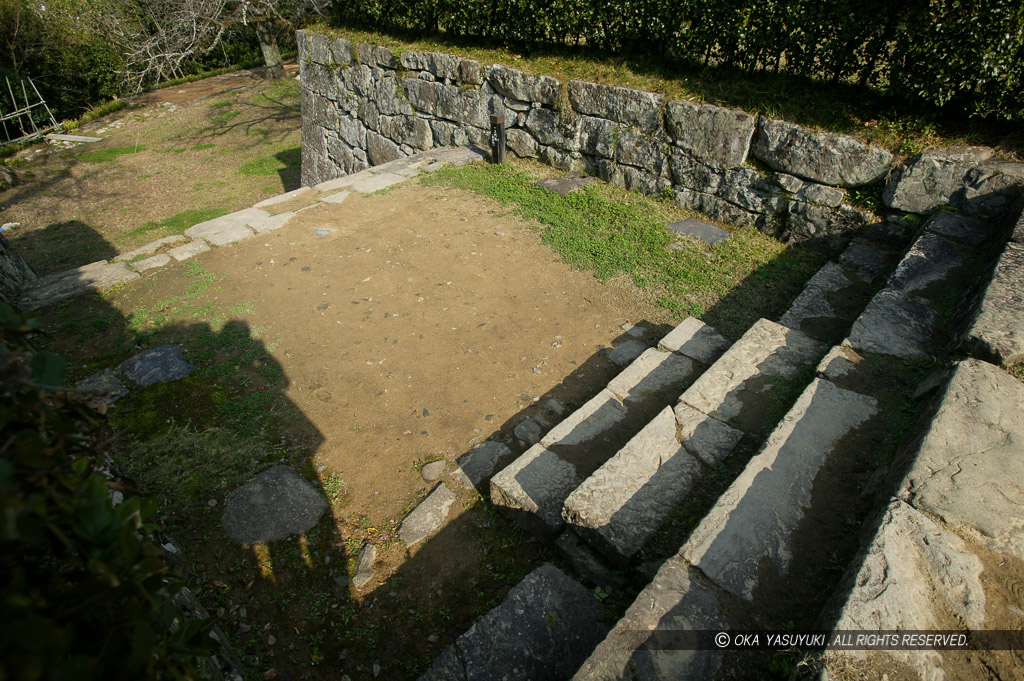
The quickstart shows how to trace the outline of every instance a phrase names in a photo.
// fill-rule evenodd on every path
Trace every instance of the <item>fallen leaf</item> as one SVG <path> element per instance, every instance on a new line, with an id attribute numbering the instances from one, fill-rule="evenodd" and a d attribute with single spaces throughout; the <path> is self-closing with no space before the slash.
<path id="1" fill-rule="evenodd" d="M 374 678 L 376 678 L 380 675 L 381 668 L 378 661 L 375 661 L 372 667 L 372 673 Z"/>

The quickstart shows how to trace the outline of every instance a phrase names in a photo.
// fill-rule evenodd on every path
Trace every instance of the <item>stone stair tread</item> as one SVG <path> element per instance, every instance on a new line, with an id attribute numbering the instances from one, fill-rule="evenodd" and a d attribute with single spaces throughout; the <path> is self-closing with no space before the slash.
<path id="1" fill-rule="evenodd" d="M 864 281 L 873 281 L 889 275 L 900 259 L 899 253 L 894 250 L 872 244 L 857 241 L 853 241 L 840 255 L 838 259 L 840 264 L 855 269 Z"/>
<path id="2" fill-rule="evenodd" d="M 977 312 L 966 333 L 962 346 L 970 355 L 989 360 L 1007 367 L 1024 361 L 1024 246 L 1010 241 L 997 261 L 991 280 L 981 299 Z"/>
<path id="3" fill-rule="evenodd" d="M 815 379 L 806 389 L 763 446 L 693 532 L 679 553 L 722 588 L 747 601 L 753 600 L 763 562 L 767 559 L 784 575 L 787 571 L 792 553 L 793 535 L 811 505 L 811 495 L 817 474 L 836 450 L 838 443 L 876 414 L 879 403 L 873 398 L 839 388 L 824 379 Z"/>
<path id="4" fill-rule="evenodd" d="M 617 422 L 626 417 L 627 409 L 615 394 L 606 388 L 588 401 L 553 428 L 541 439 L 540 444 L 545 446 L 558 445 L 572 446 L 588 442 L 596 438 Z M 629 367 L 623 371 L 629 371 Z"/>
<path id="5" fill-rule="evenodd" d="M 507 594 L 502 603 L 480 618 L 436 659 L 432 667 L 421 677 L 421 681 L 563 681 L 574 672 L 606 634 L 607 628 L 598 621 L 603 608 L 592 594 L 552 565 L 544 564 L 529 574 Z"/>
<path id="6" fill-rule="evenodd" d="M 94 290 L 102 289 L 137 279 L 140 275 L 123 262 L 109 263 L 105 261 L 98 261 L 74 269 L 41 277 L 30 286 L 23 290 L 18 299 L 19 309 L 30 311 Z"/>
<path id="7" fill-rule="evenodd" d="M 931 356 L 932 336 L 938 316 L 928 305 L 897 290 L 884 289 L 873 297 L 865 310 L 853 324 L 847 342 L 857 350 L 909 358 L 918 357 L 923 358 Z"/>
<path id="8" fill-rule="evenodd" d="M 695 374 L 698 369 L 693 359 L 677 353 L 651 348 L 643 353 L 618 375 L 609 382 L 607 389 L 622 402 L 633 401 L 640 401 Z"/>
<path id="9" fill-rule="evenodd" d="M 538 443 L 526 451 L 491 479 L 491 501 L 500 510 L 510 515 L 526 529 L 541 537 L 552 538 L 562 527 L 561 509 L 564 500 L 581 482 L 575 466 Z"/>
<path id="10" fill-rule="evenodd" d="M 801 293 L 793 302 L 785 314 L 779 319 L 779 323 L 792 329 L 798 330 L 821 339 L 815 331 L 823 322 L 845 326 L 854 320 L 852 315 L 846 316 L 830 302 L 829 296 L 848 296 L 851 289 L 855 292 L 863 288 L 863 282 L 857 281 L 855 277 L 846 273 L 841 265 L 830 261 L 825 264 L 807 283 Z"/>
<path id="11" fill-rule="evenodd" d="M 640 593 L 621 619 L 572 677 L 572 681 L 699 681 L 714 678 L 721 664 L 722 652 L 710 646 L 696 649 L 670 645 L 672 637 L 695 631 L 724 631 L 732 628 L 714 590 L 700 581 L 697 571 L 676 555 L 665 562 L 649 585 Z"/>
<path id="12" fill-rule="evenodd" d="M 829 346 L 803 333 L 762 318 L 757 322 L 684 392 L 679 400 L 705 414 L 754 435 L 760 426 L 754 422 L 753 408 L 748 408 L 748 393 L 757 394 L 771 390 L 773 379 L 793 380 L 799 376 L 806 365 L 815 366 Z M 758 380 L 765 385 L 754 385 Z"/>
<path id="13" fill-rule="evenodd" d="M 975 247 L 980 247 L 990 236 L 995 226 L 995 222 L 972 217 L 949 211 L 944 210 L 936 213 L 926 224 L 926 229 L 930 231 L 961 243 Z"/>
<path id="14" fill-rule="evenodd" d="M 660 349 L 681 354 L 696 360 L 706 365 L 711 365 L 731 346 L 732 342 L 712 327 L 693 317 L 688 317 L 681 322 L 660 341 L 659 345 Z"/>

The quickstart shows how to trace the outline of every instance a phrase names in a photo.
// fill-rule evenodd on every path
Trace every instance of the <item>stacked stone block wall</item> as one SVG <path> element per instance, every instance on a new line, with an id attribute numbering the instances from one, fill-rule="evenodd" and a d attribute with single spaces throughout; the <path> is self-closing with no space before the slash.
<path id="1" fill-rule="evenodd" d="M 1004 211 L 1024 181 L 1024 165 L 996 160 L 991 150 L 979 147 L 936 150 L 895 165 L 892 153 L 848 136 L 813 131 L 791 123 L 706 104 L 667 100 L 659 94 L 580 81 L 561 82 L 553 78 L 439 53 L 409 51 L 401 53 L 308 31 L 298 32 L 303 119 L 302 184 L 308 186 L 435 147 L 471 144 L 487 146 L 491 114 L 504 115 L 508 148 L 515 156 L 537 159 L 560 170 L 589 173 L 628 190 L 671 195 L 680 206 L 738 226 L 754 227 L 788 241 L 821 240 L 842 242 L 847 235 L 882 218 L 850 204 L 848 190 L 869 186 L 884 197 L 888 220 L 897 224 L 907 212 L 925 214 L 944 204 L 987 218 Z"/>

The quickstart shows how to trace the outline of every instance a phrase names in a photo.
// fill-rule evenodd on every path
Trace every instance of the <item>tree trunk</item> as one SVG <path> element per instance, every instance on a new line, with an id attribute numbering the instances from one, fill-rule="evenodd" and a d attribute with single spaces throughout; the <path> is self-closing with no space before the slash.
<path id="1" fill-rule="evenodd" d="M 268 28 L 265 22 L 258 22 L 256 26 L 257 37 L 260 45 L 266 68 L 265 73 L 265 77 L 271 79 L 278 79 L 283 78 L 285 74 L 278 46 L 275 37 Z"/>

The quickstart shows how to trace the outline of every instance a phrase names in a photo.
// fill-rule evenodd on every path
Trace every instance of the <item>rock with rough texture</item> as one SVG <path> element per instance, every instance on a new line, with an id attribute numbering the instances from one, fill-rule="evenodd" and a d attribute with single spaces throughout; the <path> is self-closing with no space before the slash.
<path id="1" fill-rule="evenodd" d="M 456 499 L 455 494 L 442 482 L 402 521 L 398 531 L 399 537 L 408 548 L 425 539 L 438 530 L 445 522 L 451 507 Z"/>
<path id="2" fill-rule="evenodd" d="M 602 609 L 600 603 L 583 587 L 550 564 L 544 564 L 529 574 L 509 592 L 501 604 L 477 620 L 472 627 L 441 654 L 419 681 L 562 681 L 575 671 L 608 631 L 598 620 Z"/>
<path id="3" fill-rule="evenodd" d="M 210 247 L 204 240 L 198 239 L 186 244 L 172 249 L 166 253 L 178 261 L 183 261 L 202 253 L 210 250 Z"/>
<path id="4" fill-rule="evenodd" d="M 716 168 L 735 168 L 743 165 L 749 151 L 756 121 L 755 117 L 741 110 L 727 109 L 707 104 L 678 101 L 669 101 L 665 118 L 666 128 L 675 144 L 688 155 Z"/>
<path id="5" fill-rule="evenodd" d="M 63 272 L 44 276 L 26 284 L 18 298 L 18 307 L 28 312 L 95 290 L 101 290 L 137 279 L 140 275 L 128 267 L 125 262 L 111 263 L 99 261 L 94 263 Z"/>
<path id="6" fill-rule="evenodd" d="M 976 316 L 967 331 L 962 346 L 973 356 L 988 360 L 1008 368 L 1024 361 L 1024 247 L 1010 241 L 997 262 L 991 279 L 981 299 Z"/>
<path id="7" fill-rule="evenodd" d="M 563 501 L 581 482 L 574 465 L 564 460 L 541 444 L 536 444 L 491 478 L 490 493 L 492 503 L 500 511 L 530 531 L 542 537 L 553 537 L 561 530 L 563 523 L 561 512 Z"/>
<path id="8" fill-rule="evenodd" d="M 165 383 L 184 378 L 193 372 L 197 368 L 186 360 L 180 347 L 173 345 L 164 345 L 141 352 L 118 365 L 118 370 L 132 380 L 144 387 L 156 383 Z"/>
<path id="9" fill-rule="evenodd" d="M 883 149 L 869 145 L 847 136 L 834 133 L 815 133 L 783 120 L 762 119 L 753 143 L 752 154 L 776 170 L 824 184 L 846 187 L 854 187 L 869 184 L 885 177 L 893 157 L 891 153 Z"/>
<path id="10" fill-rule="evenodd" d="M 628 583 L 625 577 L 612 571 L 587 543 L 582 540 L 570 529 L 566 529 L 560 534 L 555 542 L 555 547 L 561 556 L 568 561 L 578 575 L 589 582 L 610 589 L 617 589 Z"/>
<path id="11" fill-rule="evenodd" d="M 898 261 L 900 256 L 892 250 L 872 244 L 854 241 L 839 255 L 839 263 L 847 267 L 852 267 L 865 282 L 876 282 L 881 278 L 889 274 Z"/>
<path id="12" fill-rule="evenodd" d="M 1 233 L 0 236 L 0 299 L 13 307 L 24 289 L 33 285 L 38 281 L 39 277 L 29 264 Z"/>
<path id="13" fill-rule="evenodd" d="M 358 589 L 361 588 L 371 581 L 374 575 L 373 568 L 378 552 L 377 547 L 372 543 L 367 543 L 362 549 L 359 554 L 352 581 L 353 586 Z"/>
<path id="14" fill-rule="evenodd" d="M 539 442 L 543 435 L 543 431 L 540 425 L 532 418 L 526 418 L 514 427 L 513 433 L 518 440 L 526 445 L 531 446 Z"/>
<path id="15" fill-rule="evenodd" d="M 727 231 L 700 220 L 689 218 L 688 219 L 669 224 L 667 228 L 674 233 L 693 238 L 708 244 L 716 244 L 731 238 L 731 234 Z"/>
<path id="16" fill-rule="evenodd" d="M 435 482 L 443 475 L 446 465 L 444 460 L 437 460 L 423 465 L 420 471 L 422 479 L 427 482 Z"/>
<path id="17" fill-rule="evenodd" d="M 899 291 L 885 288 L 874 296 L 864 311 L 854 322 L 847 340 L 851 346 L 858 350 L 909 358 L 926 358 L 931 356 L 932 338 L 938 316 L 931 308 Z"/>
<path id="18" fill-rule="evenodd" d="M 626 416 L 627 409 L 614 393 L 608 389 L 604 389 L 549 431 L 540 441 L 543 446 L 561 445 L 568 446 L 578 445 L 595 440 Z"/>
<path id="19" fill-rule="evenodd" d="M 933 233 L 939 234 L 947 238 L 970 246 L 981 247 L 990 235 L 995 222 L 975 218 L 944 210 L 936 213 L 925 225 L 925 229 Z"/>
<path id="20" fill-rule="evenodd" d="M 752 601 L 765 560 L 769 561 L 783 576 L 788 571 L 795 534 L 802 520 L 811 512 L 812 491 L 817 474 L 838 449 L 843 439 L 877 413 L 878 400 L 839 388 L 824 379 L 814 379 L 757 454 L 693 532 L 679 554 L 723 588 L 744 600 Z"/>
<path id="21" fill-rule="evenodd" d="M 162 247 L 186 241 L 186 237 L 182 235 L 174 235 L 158 239 L 143 246 L 128 252 L 120 254 L 112 259 L 115 262 L 132 260 L 141 255 L 150 255 L 154 253 Z"/>
<path id="22" fill-rule="evenodd" d="M 457 460 L 460 468 L 474 486 L 478 486 L 489 480 L 501 459 L 511 454 L 511 450 L 505 445 L 498 441 L 490 440 L 476 446 Z"/>
<path id="23" fill-rule="evenodd" d="M 609 353 L 608 357 L 611 362 L 620 366 L 628 365 L 647 350 L 648 346 L 643 342 L 634 340 L 630 340 L 623 343 L 616 347 Z"/>
<path id="24" fill-rule="evenodd" d="M 594 182 L 596 178 L 582 174 L 573 173 L 566 176 L 558 178 L 545 178 L 534 182 L 535 186 L 547 189 L 563 196 L 588 186 Z"/>
<path id="25" fill-rule="evenodd" d="M 921 296 L 936 285 L 948 279 L 963 263 L 959 248 L 956 244 L 934 233 L 926 232 L 914 244 L 904 256 L 887 283 L 886 288 L 899 291 L 904 294 Z"/>
<path id="26" fill-rule="evenodd" d="M 730 624 L 714 591 L 702 582 L 697 572 L 675 555 L 664 562 L 651 582 L 637 597 L 625 614 L 574 675 L 571 681 L 703 681 L 714 678 L 721 664 L 723 653 L 709 641 L 702 645 L 673 643 L 675 639 L 700 631 L 721 631 L 731 629 Z"/>
<path id="27" fill-rule="evenodd" d="M 808 365 L 814 367 L 829 347 L 803 333 L 763 319 L 756 323 L 733 345 L 680 397 L 680 401 L 701 412 L 751 434 L 759 434 L 773 424 L 761 423 L 759 404 L 772 385 L 782 380 L 793 380 L 800 376 Z"/>
<path id="28" fill-rule="evenodd" d="M 688 356 L 706 365 L 711 365 L 731 346 L 732 342 L 712 327 L 694 317 L 688 317 L 681 322 L 660 341 L 659 348 Z"/>
<path id="29" fill-rule="evenodd" d="M 926 516 L 898 500 L 892 500 L 887 508 L 874 538 L 856 563 L 860 568 L 851 573 L 836 592 L 849 594 L 833 609 L 839 611 L 831 616 L 833 630 L 904 631 L 954 630 L 963 627 L 973 630 L 985 628 L 986 600 L 980 578 L 984 566 L 961 539 Z M 943 652 L 933 650 L 887 650 L 874 653 L 892 657 L 915 670 L 921 679 L 933 680 L 950 678 L 943 670 Z M 863 651 L 833 650 L 826 651 L 826 667 L 834 664 L 836 656 L 866 657 Z"/>
<path id="30" fill-rule="evenodd" d="M 927 214 L 940 206 L 948 204 L 963 212 L 981 217 L 996 217 L 1009 206 L 1024 184 L 1024 165 L 1003 162 L 993 158 L 994 151 L 987 147 L 951 147 L 932 150 L 919 154 L 894 170 L 890 177 L 882 197 L 887 206 L 914 213 Z"/>
<path id="31" fill-rule="evenodd" d="M 529 75 L 519 70 L 499 65 L 494 65 L 487 70 L 487 82 L 501 95 L 525 102 L 537 102 L 549 106 L 555 104 L 560 94 L 561 84 L 553 77 L 538 75 Z"/>
<path id="32" fill-rule="evenodd" d="M 248 544 L 281 540 L 291 535 L 307 531 L 315 525 L 328 507 L 327 500 L 312 484 L 288 466 L 278 465 L 259 473 L 228 496 L 222 520 L 227 536 L 235 543 Z"/>
<path id="33" fill-rule="evenodd" d="M 570 101 L 575 111 L 583 114 L 602 118 L 637 127 L 644 131 L 651 131 L 660 126 L 662 97 L 656 94 L 625 88 L 621 88 L 574 80 L 570 82 L 568 88 Z"/>
<path id="34" fill-rule="evenodd" d="M 1024 490 L 1019 483 L 1024 477 L 1024 417 L 1020 408 L 1024 403 L 1024 384 L 992 365 L 975 359 L 960 361 L 943 398 L 939 410 L 925 434 L 914 462 L 900 487 L 898 496 L 917 509 L 941 519 L 953 528 L 969 528 L 993 549 L 1006 552 L 1024 560 Z"/>
<path id="35" fill-rule="evenodd" d="M 687 450 L 694 456 L 713 468 L 719 466 L 743 438 L 743 432 L 729 426 L 690 407 L 681 401 L 673 409 L 677 425 L 677 437 Z"/>
<path id="36" fill-rule="evenodd" d="M 108 368 L 80 380 L 75 385 L 76 390 L 100 393 L 103 401 L 108 408 L 114 404 L 121 398 L 129 394 L 128 388 L 123 385 L 112 369 Z"/>
<path id="37" fill-rule="evenodd" d="M 807 283 L 801 293 L 794 301 L 784 315 L 779 319 L 779 323 L 790 328 L 802 331 L 821 340 L 829 340 L 828 335 L 840 326 L 844 334 L 849 323 L 853 321 L 853 315 L 834 308 L 829 298 L 843 300 L 860 284 L 855 277 L 846 273 L 840 265 L 830 261 L 825 264 Z"/>
<path id="38" fill-rule="evenodd" d="M 138 261 L 129 263 L 129 266 L 137 272 L 141 273 L 151 269 L 162 267 L 170 262 L 171 256 L 167 254 L 160 254 Z"/>
<path id="39" fill-rule="evenodd" d="M 860 230 L 871 221 L 871 215 L 849 206 L 841 206 L 834 208 L 823 205 L 801 201 L 791 201 L 786 207 L 785 217 L 786 224 L 782 234 L 783 239 L 788 242 L 795 242 L 812 240 L 821 244 L 833 252 L 840 250 L 846 246 L 853 234 Z"/>
<path id="40" fill-rule="evenodd" d="M 405 181 L 407 178 L 401 175 L 387 172 L 369 175 L 361 179 L 350 185 L 350 190 L 360 193 L 369 194 Z"/>
<path id="41" fill-rule="evenodd" d="M 672 409 L 667 406 L 663 411 L 568 496 L 561 514 L 567 525 L 615 563 L 626 566 L 660 524 L 682 500 L 702 474 L 701 466 L 678 441 L 676 421 Z"/>
<path id="42" fill-rule="evenodd" d="M 673 393 L 673 397 L 681 393 L 692 381 L 702 369 L 695 361 L 681 354 L 652 348 L 647 350 L 610 382 L 606 388 L 624 403 L 633 402 L 641 402 L 656 394 L 670 389 Z"/>
<path id="43" fill-rule="evenodd" d="M 400 63 L 403 68 L 418 71 L 425 71 L 440 79 L 455 80 L 459 78 L 459 70 L 460 58 L 443 53 L 429 52 L 405 51 L 400 55 Z"/>
<path id="44" fill-rule="evenodd" d="M 518 128 L 513 128 L 506 131 L 506 140 L 508 148 L 517 156 L 521 158 L 536 158 L 539 154 L 540 148 L 536 140 L 527 132 Z"/>

